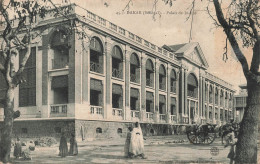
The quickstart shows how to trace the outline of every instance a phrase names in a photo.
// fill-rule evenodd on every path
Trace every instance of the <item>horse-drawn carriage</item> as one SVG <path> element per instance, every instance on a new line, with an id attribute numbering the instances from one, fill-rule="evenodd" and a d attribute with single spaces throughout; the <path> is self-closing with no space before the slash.
<path id="1" fill-rule="evenodd" d="M 233 131 L 234 131 L 236 136 L 237 136 L 239 129 L 239 124 L 237 123 L 226 124 L 219 127 L 218 128 L 216 124 L 212 124 L 206 123 L 208 124 L 196 125 L 198 124 L 191 125 L 186 127 L 186 133 L 189 141 L 194 144 L 209 144 L 213 143 L 217 136 L 221 137 L 222 139 L 222 143 L 223 145 L 223 140 L 227 135 Z"/>
<path id="2" fill-rule="evenodd" d="M 210 124 L 206 124 L 200 125 L 194 124 L 196 125 L 191 125 L 186 127 L 186 131 L 188 139 L 191 143 L 196 144 L 209 144 L 213 143 L 217 135 L 217 131 L 215 129 L 216 125 Z"/>

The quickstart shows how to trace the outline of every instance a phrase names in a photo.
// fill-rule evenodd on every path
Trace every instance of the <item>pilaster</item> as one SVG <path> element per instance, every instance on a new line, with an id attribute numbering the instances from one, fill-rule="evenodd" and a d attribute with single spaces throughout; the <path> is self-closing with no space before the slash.
<path id="1" fill-rule="evenodd" d="M 171 88 L 170 83 L 170 79 L 171 79 L 170 77 L 172 68 L 168 63 L 167 66 L 167 73 L 166 75 L 167 79 L 166 83 L 167 87 L 166 86 L 167 91 L 166 89 L 167 93 L 167 97 L 166 101 L 167 105 L 166 110 L 166 121 L 167 123 L 171 123 L 171 117 L 170 119 L 171 115 L 171 103 L 170 88 Z"/>
<path id="2" fill-rule="evenodd" d="M 176 96 L 177 94 L 176 99 L 176 123 L 181 123 L 180 119 L 181 117 L 180 118 L 179 108 L 180 106 L 179 105 L 180 97 L 178 96 L 180 92 L 179 89 L 180 82 L 179 84 L 180 76 L 180 72 L 178 69 L 176 72 Z"/>
<path id="3" fill-rule="evenodd" d="M 146 118 L 146 113 L 145 115 L 146 109 L 146 89 L 145 91 L 146 85 L 146 63 L 147 57 L 145 53 L 143 51 L 141 54 L 141 98 L 140 96 L 141 100 L 141 104 L 140 113 L 141 113 L 140 117 L 140 121 L 144 121 Z"/>
<path id="4" fill-rule="evenodd" d="M 216 86 L 217 85 L 213 84 L 213 107 L 212 111 L 213 109 L 212 114 L 212 119 L 214 125 L 216 123 L 215 112 L 215 96 Z"/>
<path id="5" fill-rule="evenodd" d="M 221 89 L 222 88 L 218 87 L 218 121 L 217 119 L 218 123 L 219 125 L 221 123 L 220 114 L 220 99 Z"/>
<path id="6" fill-rule="evenodd" d="M 112 118 L 112 89 L 111 78 L 111 74 L 112 68 L 111 67 L 112 45 L 113 41 L 108 37 L 106 37 L 105 45 L 106 63 L 106 71 L 104 71 L 106 75 L 106 97 L 104 105 L 105 104 L 106 104 L 104 108 L 104 117 L 105 119 Z"/>
<path id="7" fill-rule="evenodd" d="M 131 49 L 129 45 L 126 45 L 125 48 L 125 56 L 124 54 L 125 58 L 125 119 L 127 120 L 131 120 L 131 116 L 130 101 L 130 63 L 131 53 L 130 55 Z"/>
<path id="8" fill-rule="evenodd" d="M 207 103 L 206 114 L 206 118 L 207 122 L 210 122 L 209 113 L 209 93 L 210 85 L 208 81 L 206 82 L 207 84 L 207 96 L 206 94 L 207 98 Z"/>
<path id="9" fill-rule="evenodd" d="M 154 120 L 155 122 L 159 122 L 159 72 L 160 62 L 158 58 L 156 58 L 155 61 L 155 108 L 154 117 L 155 115 Z"/>

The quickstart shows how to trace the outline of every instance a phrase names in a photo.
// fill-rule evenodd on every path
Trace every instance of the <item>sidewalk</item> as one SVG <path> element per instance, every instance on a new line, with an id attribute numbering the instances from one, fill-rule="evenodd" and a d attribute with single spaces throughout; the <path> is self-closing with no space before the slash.
<path id="1" fill-rule="evenodd" d="M 185 134 L 182 136 L 160 136 L 146 137 L 145 144 L 145 154 L 148 159 L 130 159 L 124 158 L 124 148 L 125 138 L 120 138 L 102 139 L 93 141 L 79 142 L 78 145 L 79 152 L 78 156 L 69 156 L 65 158 L 58 157 L 58 145 L 51 147 L 36 147 L 36 150 L 32 152 L 33 159 L 30 161 L 16 160 L 14 159 L 13 163 L 69 163 L 76 163 L 74 164 L 83 163 L 192 163 L 227 163 L 230 161 L 226 158 L 229 148 L 224 149 L 220 143 L 219 139 L 211 145 L 194 145 L 189 143 Z M 218 148 L 220 153 L 213 157 L 210 152 L 210 148 L 214 146 Z M 182 143 L 172 143 L 175 141 L 179 141 L 180 139 Z"/>

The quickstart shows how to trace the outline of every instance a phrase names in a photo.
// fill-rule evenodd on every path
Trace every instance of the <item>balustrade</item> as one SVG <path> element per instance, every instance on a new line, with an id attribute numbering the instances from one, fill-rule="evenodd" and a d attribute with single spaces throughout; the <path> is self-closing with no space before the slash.
<path id="1" fill-rule="evenodd" d="M 130 74 L 130 81 L 133 82 L 137 83 L 137 76 L 134 74 Z"/>
<path id="2" fill-rule="evenodd" d="M 90 106 L 90 114 L 95 115 L 95 114 L 100 115 L 104 114 L 103 113 L 103 107 L 99 106 Z"/>
<path id="3" fill-rule="evenodd" d="M 146 116 L 147 120 L 153 120 L 153 113 L 151 112 L 146 112 Z"/>
<path id="4" fill-rule="evenodd" d="M 165 121 L 166 119 L 166 115 L 164 114 L 159 114 L 160 121 Z"/>
<path id="5" fill-rule="evenodd" d="M 118 117 L 123 118 L 123 109 L 115 108 L 113 108 L 112 111 L 112 115 Z"/>
<path id="6" fill-rule="evenodd" d="M 166 85 L 163 83 L 159 83 L 159 89 L 164 90 L 166 89 Z"/>
<path id="7" fill-rule="evenodd" d="M 171 122 L 176 122 L 177 120 L 177 116 L 176 115 L 172 115 L 170 116 Z"/>
<path id="8" fill-rule="evenodd" d="M 117 68 L 112 68 L 112 77 L 121 78 L 122 78 L 122 70 L 116 69 Z"/>
<path id="9" fill-rule="evenodd" d="M 131 113 L 131 117 L 134 118 L 139 118 L 139 111 L 133 111 L 132 109 Z"/>
<path id="10" fill-rule="evenodd" d="M 102 73 L 103 68 L 101 64 L 94 62 L 90 62 L 90 71 L 97 72 L 98 73 Z"/>
<path id="11" fill-rule="evenodd" d="M 151 79 L 146 79 L 146 86 L 153 87 L 153 80 Z"/>
<path id="12" fill-rule="evenodd" d="M 187 93 L 189 97 L 197 98 L 197 93 L 194 91 L 188 90 Z"/>
<path id="13" fill-rule="evenodd" d="M 51 108 L 50 111 L 50 116 L 53 117 L 66 117 L 67 115 L 67 104 L 54 104 L 56 105 L 51 105 L 50 108 Z"/>

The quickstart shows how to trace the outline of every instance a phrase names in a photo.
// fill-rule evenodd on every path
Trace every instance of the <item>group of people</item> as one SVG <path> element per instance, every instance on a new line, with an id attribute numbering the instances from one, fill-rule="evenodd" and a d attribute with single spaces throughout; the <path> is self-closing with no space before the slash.
<path id="1" fill-rule="evenodd" d="M 224 147 L 226 147 L 230 146 L 230 150 L 228 156 L 227 156 L 230 160 L 230 164 L 233 164 L 235 160 L 236 156 L 235 154 L 236 154 L 237 135 L 239 126 L 238 125 L 232 118 L 230 121 L 230 123 L 227 123 L 227 127 L 229 127 L 228 131 L 227 129 L 227 134 L 225 134 L 222 136 L 222 143 L 223 141 L 223 136 L 225 135 L 226 143 Z"/>
<path id="2" fill-rule="evenodd" d="M 31 160 L 32 158 L 30 154 L 32 153 L 29 153 L 35 149 L 34 144 L 31 140 L 29 143 L 24 144 L 25 147 L 23 149 L 22 146 L 23 146 L 21 141 L 20 140 L 19 136 L 18 138 L 17 136 L 14 146 L 14 154 L 13 154 L 16 159 L 19 159 L 21 156 L 23 160 Z"/>
<path id="3" fill-rule="evenodd" d="M 139 123 L 137 121 L 134 128 L 130 127 L 128 128 L 129 132 L 128 131 L 127 136 L 125 144 L 125 157 L 130 158 L 140 157 L 144 159 L 145 159 L 144 150 L 144 141 L 142 131 Z"/>
<path id="4" fill-rule="evenodd" d="M 78 149 L 77 142 L 75 138 L 75 135 L 73 133 L 71 134 L 70 143 L 70 148 L 68 152 L 67 140 L 64 134 L 65 133 L 62 133 L 60 141 L 59 152 L 59 156 L 64 157 L 66 157 L 68 155 L 72 155 L 74 156 L 78 154 Z"/>

